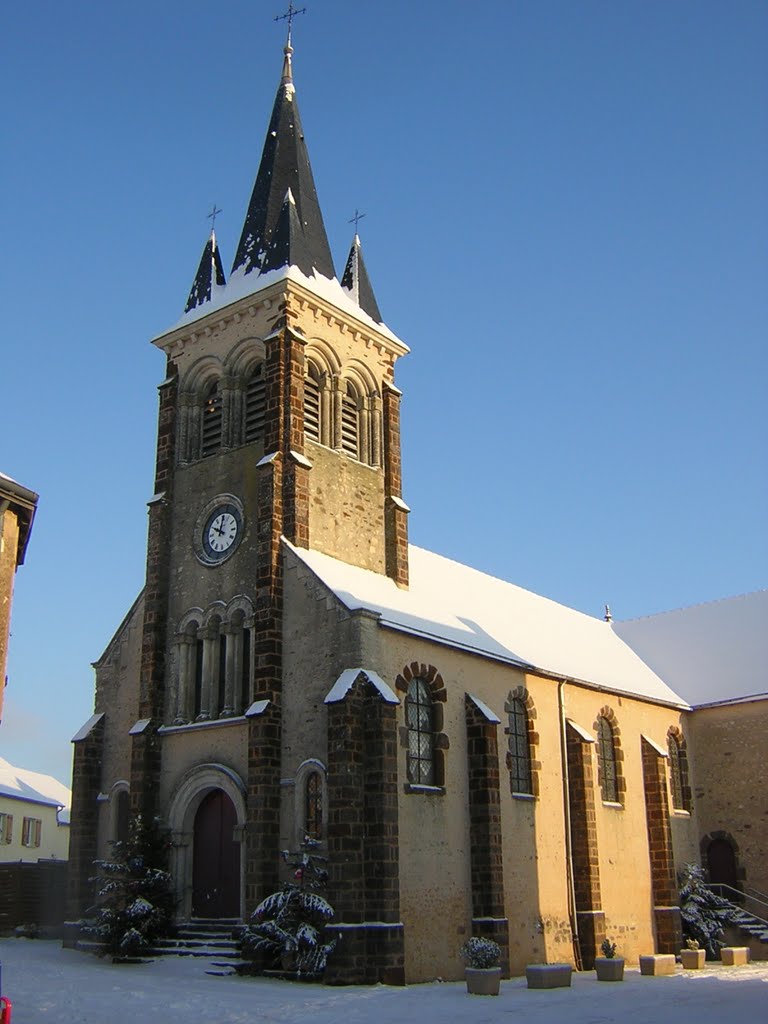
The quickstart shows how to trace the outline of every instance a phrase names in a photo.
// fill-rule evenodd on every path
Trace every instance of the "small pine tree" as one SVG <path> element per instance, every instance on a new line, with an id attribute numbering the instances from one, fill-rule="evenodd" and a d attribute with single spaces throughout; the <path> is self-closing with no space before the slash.
<path id="1" fill-rule="evenodd" d="M 702 868 L 695 864 L 686 864 L 680 874 L 680 906 L 684 937 L 697 942 L 699 946 L 706 949 L 708 959 L 717 959 L 724 943 L 723 938 L 725 925 L 736 921 L 736 913 L 732 905 L 726 900 L 712 892 L 706 882 L 705 874 Z"/>
<path id="2" fill-rule="evenodd" d="M 96 902 L 88 913 L 94 915 L 84 930 L 103 944 L 101 953 L 123 958 L 139 956 L 149 948 L 156 939 L 168 933 L 174 906 L 171 877 L 165 869 L 168 845 L 167 835 L 161 831 L 157 819 L 147 826 L 140 815 L 130 820 L 128 839 L 112 842 L 112 859 L 94 861 L 98 872 L 90 881 L 94 885 Z"/>
<path id="3" fill-rule="evenodd" d="M 322 894 L 328 879 L 325 859 L 317 854 L 318 842 L 306 836 L 299 852 L 282 851 L 283 860 L 293 871 L 293 880 L 284 883 L 278 891 L 265 898 L 254 911 L 250 924 L 241 937 L 242 958 L 253 960 L 265 956 L 270 967 L 281 967 L 302 976 L 318 977 L 324 971 L 328 957 L 336 946 L 336 940 L 322 942 L 322 929 L 334 917 L 334 910 Z"/>

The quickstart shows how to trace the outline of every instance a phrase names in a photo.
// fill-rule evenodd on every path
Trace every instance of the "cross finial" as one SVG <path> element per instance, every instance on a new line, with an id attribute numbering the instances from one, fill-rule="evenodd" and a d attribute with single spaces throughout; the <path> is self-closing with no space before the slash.
<path id="1" fill-rule="evenodd" d="M 291 42 L 292 21 L 295 17 L 306 12 L 306 8 L 298 9 L 294 7 L 292 0 L 289 0 L 288 11 L 284 14 L 279 16 L 275 16 L 274 21 L 284 20 L 288 20 L 288 38 L 287 42 L 289 46 Z"/>
<path id="2" fill-rule="evenodd" d="M 359 221 L 367 215 L 364 213 L 360 213 L 356 207 L 354 216 L 347 223 L 355 223 L 355 233 L 358 234 L 358 227 Z"/>
<path id="3" fill-rule="evenodd" d="M 217 208 L 215 202 L 211 211 L 207 216 L 207 219 L 212 219 L 212 233 L 215 229 L 215 220 L 218 214 L 222 213 L 223 211 Z"/>

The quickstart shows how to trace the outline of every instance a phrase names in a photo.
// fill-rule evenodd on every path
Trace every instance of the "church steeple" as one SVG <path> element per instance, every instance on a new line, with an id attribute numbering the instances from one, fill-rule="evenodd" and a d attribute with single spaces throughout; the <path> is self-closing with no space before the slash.
<path id="1" fill-rule="evenodd" d="M 263 273 L 275 267 L 270 254 L 288 191 L 293 196 L 297 230 L 290 231 L 287 256 L 280 265 L 298 265 L 298 253 L 301 248 L 302 271 L 307 274 L 318 273 L 329 279 L 335 278 L 334 266 L 317 196 L 300 118 L 293 81 L 291 60 L 293 51 L 289 38 L 285 48 L 282 74 L 265 140 L 261 160 L 232 269 L 233 274 Z"/>
<path id="2" fill-rule="evenodd" d="M 214 285 L 220 287 L 225 285 L 226 281 L 214 230 L 212 230 L 203 252 L 201 259 L 185 308 L 185 313 L 211 300 Z"/>
<path id="3" fill-rule="evenodd" d="M 377 323 L 383 322 L 364 262 L 359 234 L 355 233 L 348 257 L 343 277 L 341 283 L 343 288 L 348 291 L 353 299 L 363 311 L 367 313 Z"/>

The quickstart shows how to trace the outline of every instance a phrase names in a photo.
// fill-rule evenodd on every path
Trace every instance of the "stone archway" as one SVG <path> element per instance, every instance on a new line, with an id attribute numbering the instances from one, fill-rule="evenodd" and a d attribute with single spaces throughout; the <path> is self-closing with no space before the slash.
<path id="1" fill-rule="evenodd" d="M 213 916 L 242 918 L 244 902 L 244 836 L 246 816 L 246 788 L 241 778 L 230 769 L 218 764 L 205 764 L 188 771 L 176 788 L 171 801 L 168 815 L 172 836 L 171 870 L 176 890 L 178 919 L 187 920 L 195 913 Z M 209 857 L 213 858 L 209 870 L 204 869 L 202 862 Z M 229 884 L 223 891 L 220 881 L 229 874 Z M 197 872 L 194 866 L 197 852 Z"/>

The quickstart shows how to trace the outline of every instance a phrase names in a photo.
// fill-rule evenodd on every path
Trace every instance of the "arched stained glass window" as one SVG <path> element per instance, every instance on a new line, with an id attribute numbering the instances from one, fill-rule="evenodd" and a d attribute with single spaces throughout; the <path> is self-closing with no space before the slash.
<path id="1" fill-rule="evenodd" d="M 675 809 L 688 811 L 690 808 L 688 775 L 687 754 L 684 746 L 675 735 L 671 734 L 668 737 L 668 745 L 672 804 Z"/>
<path id="2" fill-rule="evenodd" d="M 409 682 L 405 703 L 406 724 L 408 731 L 408 744 L 407 771 L 409 783 L 420 785 L 435 785 L 434 761 L 433 708 L 428 686 L 423 679 L 414 678 Z"/>
<path id="3" fill-rule="evenodd" d="M 510 702 L 509 719 L 509 763 L 511 788 L 513 793 L 526 794 L 532 794 L 531 758 L 529 740 L 528 717 L 525 703 L 519 698 L 515 698 Z"/>
<path id="4" fill-rule="evenodd" d="M 615 741 L 612 725 L 606 717 L 602 716 L 598 720 L 598 748 L 601 772 L 601 789 L 603 801 L 611 803 L 619 803 Z"/>
<path id="5" fill-rule="evenodd" d="M 320 772 L 314 771 L 309 773 L 306 779 L 305 802 L 305 834 L 313 839 L 318 840 L 322 839 L 323 825 L 323 781 Z"/>

